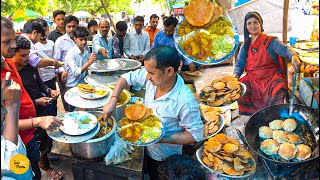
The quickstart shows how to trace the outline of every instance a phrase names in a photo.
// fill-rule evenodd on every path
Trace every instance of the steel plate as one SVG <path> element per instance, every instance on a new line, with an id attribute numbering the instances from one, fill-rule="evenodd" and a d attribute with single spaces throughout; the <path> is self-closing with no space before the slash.
<path id="1" fill-rule="evenodd" d="M 239 35 L 237 29 L 233 23 L 232 24 L 234 33 L 234 37 L 233 38 L 234 44 L 232 50 L 227 54 L 219 59 L 213 59 L 213 58 L 209 56 L 205 61 L 198 60 L 191 56 L 186 53 L 180 46 L 180 42 L 182 42 L 190 38 L 194 35 L 196 31 L 198 31 L 202 32 L 207 30 L 201 29 L 197 30 L 193 31 L 186 35 L 182 36 L 178 36 L 178 29 L 181 23 L 182 23 L 187 19 L 183 18 L 181 22 L 179 22 L 174 31 L 174 38 L 175 46 L 180 55 L 184 56 L 183 57 L 199 64 L 203 64 L 207 65 L 218 64 L 228 59 L 233 56 L 233 55 L 237 49 L 239 44 Z M 231 21 L 231 20 L 227 18 L 227 19 Z"/>
<path id="2" fill-rule="evenodd" d="M 108 95 L 102 98 L 91 100 L 85 99 L 79 96 L 77 87 L 73 87 L 66 92 L 64 96 L 66 102 L 71 105 L 80 108 L 98 108 L 103 106 L 108 103 L 112 94 L 112 89 L 108 87 L 103 87 L 105 88 L 109 91 Z"/>
<path id="3" fill-rule="evenodd" d="M 75 136 L 66 134 L 64 133 L 58 128 L 54 131 L 47 131 L 47 133 L 50 138 L 59 142 L 66 143 L 78 143 L 86 141 L 92 138 L 99 132 L 100 128 L 100 123 L 97 123 L 96 127 L 92 130 L 87 133 L 83 134 L 84 135 L 79 135 Z"/>
<path id="4" fill-rule="evenodd" d="M 89 74 L 91 75 L 87 75 L 84 79 L 85 82 L 91 85 L 98 86 L 108 86 L 110 84 L 115 85 L 118 79 L 118 77 L 116 76 L 104 76 L 96 74 Z"/>
<path id="5" fill-rule="evenodd" d="M 117 71 L 122 69 L 126 66 L 125 62 L 121 61 L 117 59 L 109 59 L 107 60 L 97 60 L 92 63 L 89 67 L 90 70 L 96 72 L 110 72 Z"/>

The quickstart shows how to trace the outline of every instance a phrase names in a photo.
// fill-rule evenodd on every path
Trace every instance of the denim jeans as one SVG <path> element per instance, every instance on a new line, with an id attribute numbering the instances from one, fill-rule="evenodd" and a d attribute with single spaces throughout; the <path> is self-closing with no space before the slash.
<path id="1" fill-rule="evenodd" d="M 32 169 L 35 175 L 33 178 L 35 180 L 40 180 L 41 178 L 41 172 L 38 163 L 40 159 L 40 153 L 38 144 L 35 139 L 37 138 L 35 136 L 26 146 L 27 152 L 27 156 L 30 161 Z"/>

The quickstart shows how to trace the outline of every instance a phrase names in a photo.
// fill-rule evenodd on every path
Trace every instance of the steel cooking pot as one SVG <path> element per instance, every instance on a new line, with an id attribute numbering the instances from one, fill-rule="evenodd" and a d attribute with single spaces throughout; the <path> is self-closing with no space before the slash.
<path id="1" fill-rule="evenodd" d="M 255 113 L 249 120 L 245 126 L 244 139 L 250 148 L 259 156 L 265 160 L 272 163 L 279 165 L 296 165 L 301 164 L 317 159 L 319 156 L 319 124 L 318 126 L 319 120 L 319 111 L 309 107 L 301 105 L 294 104 L 293 111 L 293 115 L 296 115 L 299 120 L 306 124 L 306 129 L 313 138 L 310 141 L 309 145 L 313 151 L 311 157 L 305 160 L 294 162 L 284 162 L 279 160 L 275 160 L 268 157 L 263 153 L 260 150 L 259 128 L 262 126 L 268 126 L 269 122 L 270 122 L 276 119 L 281 119 L 288 118 L 289 104 L 279 104 L 277 105 L 270 106 L 262 109 Z"/>
<path id="2" fill-rule="evenodd" d="M 97 160 L 103 158 L 109 151 L 114 142 L 115 137 L 115 133 L 117 125 L 117 124 L 116 120 L 112 117 L 111 117 L 113 121 L 113 126 L 111 132 L 102 137 L 94 139 L 90 139 L 84 142 L 78 143 L 70 144 L 70 147 L 71 151 L 76 158 L 87 160 Z M 88 112 L 93 114 L 96 116 L 103 116 L 103 111 L 88 111 Z"/>

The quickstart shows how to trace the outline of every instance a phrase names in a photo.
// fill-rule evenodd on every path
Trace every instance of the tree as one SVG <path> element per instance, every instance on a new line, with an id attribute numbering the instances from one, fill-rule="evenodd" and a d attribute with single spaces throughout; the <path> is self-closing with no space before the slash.
<path id="1" fill-rule="evenodd" d="M 3 16 L 7 16 L 13 13 L 17 10 L 22 9 L 29 9 L 39 13 L 39 15 L 45 16 L 48 13 L 47 8 L 43 8 L 45 7 L 49 7 L 48 5 L 48 1 L 46 0 L 30 0 L 26 1 L 18 0 L 1 0 L 1 12 Z"/>

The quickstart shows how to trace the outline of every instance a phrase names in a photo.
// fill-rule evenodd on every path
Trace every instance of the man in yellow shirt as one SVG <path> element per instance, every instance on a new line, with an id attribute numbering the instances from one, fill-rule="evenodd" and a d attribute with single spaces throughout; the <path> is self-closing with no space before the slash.
<path id="1" fill-rule="evenodd" d="M 159 18 L 156 14 L 152 14 L 150 17 L 150 26 L 149 26 L 144 30 L 149 34 L 150 40 L 150 47 L 152 46 L 154 39 L 155 36 L 159 30 L 157 27 L 158 26 Z"/>

